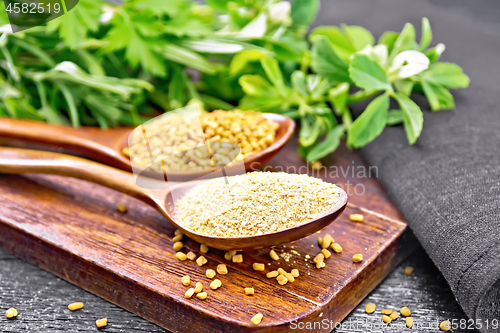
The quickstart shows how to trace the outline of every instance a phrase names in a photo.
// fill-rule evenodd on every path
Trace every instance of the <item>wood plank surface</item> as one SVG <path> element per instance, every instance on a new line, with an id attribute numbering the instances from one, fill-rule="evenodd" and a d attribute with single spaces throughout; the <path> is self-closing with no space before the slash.
<path id="1" fill-rule="evenodd" d="M 222 251 L 211 250 L 206 254 L 208 264 L 200 268 L 193 262 L 181 262 L 175 259 L 171 241 L 174 230 L 162 216 L 144 204 L 115 192 L 83 181 L 53 176 L 28 175 L 24 177 L 0 176 L 0 194 L 3 199 L 0 205 L 0 246 L 8 251 L 169 330 L 185 332 L 203 328 L 208 331 L 289 331 L 290 323 L 296 320 L 306 322 L 328 319 L 337 322 L 342 320 L 388 273 L 401 260 L 400 237 L 406 228 L 398 211 L 388 199 L 376 179 L 360 177 L 349 168 L 366 168 L 358 157 L 342 149 L 328 161 L 330 168 L 314 175 L 342 186 L 349 192 L 348 186 L 363 185 L 350 194 L 350 206 L 340 218 L 320 234 L 330 233 L 344 248 L 344 252 L 326 260 L 327 266 L 320 270 L 313 267 L 312 259 L 320 250 L 316 243 L 317 234 L 277 248 L 278 253 L 291 255 L 289 262 L 282 260 L 271 262 L 267 250 L 244 252 L 244 263 L 236 264 L 225 261 Z M 252 271 L 252 262 L 266 262 L 266 272 L 281 267 L 288 271 L 297 267 L 302 275 L 293 282 L 281 287 L 274 279 L 265 279 L 265 273 Z M 308 171 L 295 153 L 295 143 L 291 142 L 269 167 L 276 172 L 284 166 L 297 168 L 295 172 Z M 201 281 L 210 296 L 205 301 L 184 298 L 185 287 L 179 282 L 182 275 L 190 275 L 193 281 Z M 216 291 L 209 290 L 210 280 L 203 275 L 208 267 L 214 269 L 220 262 L 229 266 L 229 275 L 219 276 L 224 286 Z M 365 223 L 354 223 L 348 220 L 349 214 L 362 211 L 366 216 Z M 251 325 L 250 318 L 259 311 L 265 318 L 259 326 Z M 117 202 L 124 202 L 130 209 L 124 216 L 114 209 Z M 354 264 L 351 258 L 354 253 L 362 253 L 365 259 L 361 264 Z M 187 240 L 186 248 L 199 254 L 199 244 Z M 256 296 L 245 296 L 242 289 L 248 286 L 255 287 Z M 291 250 L 298 251 L 299 255 L 291 254 Z M 308 260 L 303 259 L 306 254 L 312 257 Z"/>

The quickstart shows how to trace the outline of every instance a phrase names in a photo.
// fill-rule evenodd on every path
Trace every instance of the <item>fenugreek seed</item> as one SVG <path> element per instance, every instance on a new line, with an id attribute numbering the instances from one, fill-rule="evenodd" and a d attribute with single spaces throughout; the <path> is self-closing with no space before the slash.
<path id="1" fill-rule="evenodd" d="M 278 276 L 279 274 L 279 272 L 277 271 L 271 271 L 272 272 L 268 272 L 266 275 L 267 278 L 273 278 Z"/>
<path id="2" fill-rule="evenodd" d="M 300 273 L 299 275 L 299 270 L 297 269 L 292 269 L 291 272 L 292 276 L 295 277 L 299 277 Z"/>
<path id="3" fill-rule="evenodd" d="M 182 240 L 183 236 L 182 234 L 178 234 L 180 235 L 175 235 L 172 240 L 174 242 L 178 242 Z"/>
<path id="4" fill-rule="evenodd" d="M 376 305 L 373 303 L 368 303 L 365 308 L 365 312 L 368 314 L 374 313 L 376 310 Z"/>
<path id="5" fill-rule="evenodd" d="M 74 303 L 73 303 L 69 305 L 68 304 L 68 308 L 70 311 L 74 311 L 82 309 L 84 306 L 84 304 L 80 302 L 76 302 Z"/>
<path id="6" fill-rule="evenodd" d="M 215 271 L 211 269 L 207 269 L 206 272 L 206 274 L 207 278 L 211 279 L 215 277 L 216 273 Z"/>
<path id="7" fill-rule="evenodd" d="M 322 247 L 323 239 L 322 237 L 318 237 L 317 242 L 320 247 Z"/>
<path id="8" fill-rule="evenodd" d="M 187 258 L 192 261 L 194 261 L 196 258 L 196 254 L 194 252 L 190 251 L 187 254 Z"/>
<path id="9" fill-rule="evenodd" d="M 279 274 L 285 275 L 287 272 L 282 268 L 278 268 L 277 270 Z"/>
<path id="10" fill-rule="evenodd" d="M 182 284 L 185 286 L 189 286 L 191 281 L 190 278 L 190 276 L 186 275 L 185 277 L 184 275 L 181 279 Z"/>
<path id="11" fill-rule="evenodd" d="M 355 254 L 352 258 L 352 259 L 354 263 L 358 263 L 362 261 L 363 261 L 363 255 L 361 254 Z"/>
<path id="12" fill-rule="evenodd" d="M 210 287 L 211 289 L 215 290 L 221 287 L 222 286 L 222 282 L 218 279 L 216 279 L 211 282 Z"/>
<path id="13" fill-rule="evenodd" d="M 277 282 L 281 285 L 285 285 L 288 281 L 288 280 L 284 275 L 280 274 L 281 275 L 278 275 L 276 279 L 277 279 Z"/>
<path id="14" fill-rule="evenodd" d="M 231 261 L 231 260 L 233 256 L 230 252 L 226 252 L 224 255 L 224 258 L 229 261 Z"/>
<path id="15" fill-rule="evenodd" d="M 441 322 L 440 327 L 441 330 L 444 331 L 450 331 L 451 329 L 451 322 L 448 320 Z"/>
<path id="16" fill-rule="evenodd" d="M 310 255 L 308 254 L 306 254 L 305 257 L 305 259 L 310 259 Z"/>
<path id="17" fill-rule="evenodd" d="M 311 168 L 315 171 L 316 171 L 320 170 L 323 165 L 322 164 L 320 161 L 315 161 L 311 164 Z"/>
<path id="18" fill-rule="evenodd" d="M 331 247 L 336 253 L 340 253 L 344 250 L 343 249 L 338 243 L 333 243 L 331 246 Z"/>
<path id="19" fill-rule="evenodd" d="M 107 325 L 107 318 L 102 318 L 104 319 L 100 319 L 96 321 L 96 326 L 99 328 L 106 327 Z"/>
<path id="20" fill-rule="evenodd" d="M 405 322 L 406 320 L 406 325 L 408 328 L 412 328 L 413 324 L 413 319 L 409 317 L 406 317 Z"/>
<path id="21" fill-rule="evenodd" d="M 185 261 L 187 259 L 187 255 L 185 253 L 181 252 L 177 252 L 175 256 L 176 256 L 176 258 L 182 261 Z"/>
<path id="22" fill-rule="evenodd" d="M 319 262 L 316 264 L 316 268 L 320 269 L 326 267 L 326 266 L 325 262 L 321 261 L 323 262 Z"/>
<path id="23" fill-rule="evenodd" d="M 201 244 L 200 247 L 200 252 L 205 254 L 206 253 L 209 251 L 209 247 L 205 244 Z"/>
<path id="24" fill-rule="evenodd" d="M 202 266 L 208 262 L 206 258 L 203 256 L 201 256 L 197 258 L 196 261 L 197 265 L 201 267 Z"/>
<path id="25" fill-rule="evenodd" d="M 319 253 L 313 260 L 314 263 L 317 264 L 321 262 L 323 262 L 323 261 L 325 257 L 323 253 Z"/>
<path id="26" fill-rule="evenodd" d="M 405 271 L 404 271 L 407 276 L 409 276 L 413 273 L 414 269 L 413 267 L 409 266 L 405 268 Z"/>
<path id="27" fill-rule="evenodd" d="M 323 240 L 320 246 L 322 247 L 320 248 L 327 249 L 329 246 L 330 248 L 331 243 L 335 241 L 334 240 L 328 233 L 323 239 Z"/>
<path id="28" fill-rule="evenodd" d="M 363 222 L 364 220 L 364 216 L 361 214 L 351 214 L 350 216 L 350 220 L 354 222 Z"/>
<path id="29" fill-rule="evenodd" d="M 198 282 L 197 282 L 194 289 L 195 293 L 199 293 L 203 290 L 203 286 L 202 283 Z"/>
<path id="30" fill-rule="evenodd" d="M 324 255 L 324 258 L 329 258 L 331 257 L 331 253 L 330 251 L 326 249 L 322 249 L 321 253 Z"/>
<path id="31" fill-rule="evenodd" d="M 279 256 L 277 254 L 274 250 L 270 250 L 269 254 L 271 258 L 271 259 L 275 260 L 279 260 Z"/>
<path id="32" fill-rule="evenodd" d="M 207 298 L 208 294 L 205 292 L 199 292 L 201 293 L 197 293 L 197 295 L 196 295 L 198 299 L 203 300 L 205 300 Z"/>
<path id="33" fill-rule="evenodd" d="M 194 295 L 195 291 L 194 288 L 190 288 L 186 291 L 185 296 L 186 298 L 190 298 Z"/>
<path id="34" fill-rule="evenodd" d="M 263 314 L 259 313 L 257 314 L 253 317 L 252 316 L 251 322 L 255 325 L 259 325 L 261 322 L 263 318 Z"/>
<path id="35" fill-rule="evenodd" d="M 285 274 L 284 274 L 288 281 L 292 283 L 293 283 L 295 279 L 294 278 L 292 274 L 291 273 L 287 273 Z"/>
<path id="36" fill-rule="evenodd" d="M 244 291 L 245 289 L 245 293 L 248 297 L 248 295 L 254 295 L 254 288 L 245 288 Z"/>
<path id="37" fill-rule="evenodd" d="M 126 206 L 124 204 L 120 203 L 119 202 L 116 206 L 117 211 L 123 214 L 126 214 L 128 210 Z"/>
<path id="38" fill-rule="evenodd" d="M 401 308 L 400 312 L 403 317 L 409 317 L 411 314 L 411 312 L 408 307 L 405 307 Z"/>
<path id="39" fill-rule="evenodd" d="M 255 271 L 264 271 L 265 269 L 265 265 L 262 263 L 253 263 L 253 265 L 252 266 Z"/>
<path id="40" fill-rule="evenodd" d="M 390 316 L 392 314 L 393 310 L 389 309 L 383 309 L 381 312 L 382 315 L 386 315 Z"/>
<path id="41" fill-rule="evenodd" d="M 11 308 L 6 311 L 6 316 L 9 320 L 10 319 L 17 317 L 18 313 L 16 309 L 15 308 Z"/>
<path id="42" fill-rule="evenodd" d="M 295 250 L 291 250 L 292 253 L 296 255 L 300 255 L 300 253 L 299 252 Z"/>
<path id="43" fill-rule="evenodd" d="M 382 321 L 385 323 L 391 323 L 392 321 L 392 320 L 389 316 L 385 315 L 382 316 Z"/>
<path id="44" fill-rule="evenodd" d="M 216 269 L 218 274 L 224 275 L 228 273 L 227 266 L 224 264 L 219 264 Z"/>
<path id="45" fill-rule="evenodd" d="M 390 318 L 393 320 L 391 321 L 395 321 L 399 316 L 399 313 L 397 311 L 393 311 L 390 316 Z"/>
<path id="46" fill-rule="evenodd" d="M 173 245 L 174 252 L 175 251 L 180 251 L 184 246 L 185 245 L 181 242 L 175 242 Z"/>
<path id="47" fill-rule="evenodd" d="M 183 235 L 181 230 L 180 229 L 176 229 L 174 232 L 174 233 L 176 236 L 181 235 Z"/>
<path id="48" fill-rule="evenodd" d="M 232 262 L 235 263 L 239 263 L 243 262 L 243 255 L 241 254 L 237 254 L 238 255 L 234 255 L 232 258 Z"/>

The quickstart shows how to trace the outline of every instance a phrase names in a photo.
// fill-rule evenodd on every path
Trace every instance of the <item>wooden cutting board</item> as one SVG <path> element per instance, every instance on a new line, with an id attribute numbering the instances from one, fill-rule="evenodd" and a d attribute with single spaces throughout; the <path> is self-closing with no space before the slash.
<path id="1" fill-rule="evenodd" d="M 318 235 L 314 235 L 276 248 L 276 252 L 286 258 L 274 261 L 269 258 L 269 250 L 243 252 L 244 263 L 234 263 L 224 260 L 224 252 L 212 249 L 205 255 L 209 262 L 202 267 L 191 261 L 182 262 L 176 259 L 172 248 L 174 229 L 158 212 L 140 202 L 108 189 L 84 181 L 54 176 L 31 175 L 19 176 L 0 175 L 0 247 L 19 257 L 171 331 L 179 332 L 268 332 L 307 331 L 328 332 L 350 312 L 395 266 L 414 246 L 413 238 L 403 235 L 407 226 L 379 183 L 375 178 L 360 177 L 369 170 L 357 155 L 340 149 L 326 161 L 330 167 L 314 173 L 307 169 L 296 153 L 296 142 L 290 142 L 281 153 L 270 162 L 268 170 L 308 173 L 344 187 L 350 197 L 350 203 L 342 216 Z M 311 260 L 320 252 L 316 239 L 329 233 L 345 250 L 340 254 L 333 253 L 323 269 L 316 269 Z M 190 275 L 192 283 L 201 282 L 208 294 L 207 300 L 187 299 L 183 295 L 187 289 L 180 281 L 183 275 Z M 264 274 L 279 267 L 289 271 L 293 268 L 299 269 L 300 275 L 295 282 L 280 286 L 275 279 L 268 279 Z M 217 275 L 224 285 L 215 292 L 209 288 L 210 280 L 204 275 L 207 268 L 215 269 L 219 263 L 226 263 L 230 272 L 226 275 Z M 199 254 L 199 244 L 184 238 L 185 252 L 190 250 Z M 350 222 L 349 215 L 353 213 L 361 213 L 366 216 L 363 223 Z M 252 269 L 253 262 L 266 263 L 266 272 L 257 272 Z M 249 320 L 258 313 L 265 315 L 260 325 L 254 326 Z M 128 214 L 117 213 L 115 206 L 119 201 L 128 207 Z M 362 253 L 365 261 L 356 264 L 352 262 L 352 255 Z M 255 296 L 245 296 L 244 287 L 254 287 Z M 371 176 L 377 176 L 374 168 Z"/>

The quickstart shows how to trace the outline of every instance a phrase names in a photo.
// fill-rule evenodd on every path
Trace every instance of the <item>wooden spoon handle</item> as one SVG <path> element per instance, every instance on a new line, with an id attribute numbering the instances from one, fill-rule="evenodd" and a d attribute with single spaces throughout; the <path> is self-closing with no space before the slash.
<path id="1" fill-rule="evenodd" d="M 0 173 L 14 174 L 31 173 L 35 173 L 50 174 L 78 178 L 105 186 L 126 194 L 149 204 L 155 206 L 155 201 L 151 195 L 150 191 L 142 188 L 136 185 L 133 174 L 94 162 L 79 158 L 63 154 L 43 151 L 13 148 L 0 148 Z M 161 181 L 151 180 L 157 182 Z"/>

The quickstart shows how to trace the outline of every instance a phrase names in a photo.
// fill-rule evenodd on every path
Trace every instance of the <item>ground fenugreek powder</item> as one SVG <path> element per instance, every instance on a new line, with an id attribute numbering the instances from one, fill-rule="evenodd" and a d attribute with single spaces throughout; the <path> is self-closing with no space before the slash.
<path id="1" fill-rule="evenodd" d="M 301 174 L 297 174 L 262 172 L 252 172 L 247 174 L 228 177 L 228 183 L 222 178 L 212 179 L 193 188 L 175 204 L 179 221 L 185 228 L 199 233 L 214 236 L 237 237 L 258 235 L 275 232 L 290 228 L 309 221 L 322 214 L 338 201 L 340 193 L 339 188 L 333 184 L 328 183 L 316 178 Z"/>

